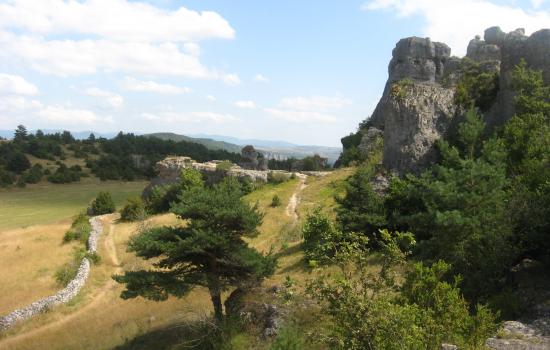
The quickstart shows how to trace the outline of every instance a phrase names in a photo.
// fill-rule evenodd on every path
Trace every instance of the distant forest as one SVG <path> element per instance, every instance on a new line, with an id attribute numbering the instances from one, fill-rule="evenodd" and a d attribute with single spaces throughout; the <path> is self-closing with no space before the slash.
<path id="1" fill-rule="evenodd" d="M 15 184 L 22 187 L 29 183 L 38 183 L 44 178 L 53 183 L 65 183 L 78 181 L 83 177 L 93 175 L 102 180 L 123 180 L 130 181 L 141 178 L 149 178 L 155 175 L 154 164 L 169 155 L 182 156 L 187 156 L 201 162 L 218 159 L 227 160 L 238 164 L 241 160 L 241 155 L 223 150 L 212 150 L 200 144 L 186 141 L 163 140 L 159 138 L 120 133 L 112 139 L 96 138 L 92 133 L 86 140 L 76 140 L 69 131 L 51 134 L 46 134 L 39 130 L 33 134 L 28 132 L 24 126 L 20 124 L 15 131 L 13 140 L 0 140 L 0 186 L 6 187 Z M 56 164 L 53 167 L 45 164 Z"/>

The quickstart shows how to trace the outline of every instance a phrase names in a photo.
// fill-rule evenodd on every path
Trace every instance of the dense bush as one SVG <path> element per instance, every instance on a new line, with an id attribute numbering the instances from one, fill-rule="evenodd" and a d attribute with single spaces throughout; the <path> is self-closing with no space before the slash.
<path id="1" fill-rule="evenodd" d="M 90 208 L 93 215 L 102 215 L 116 212 L 116 207 L 110 193 L 108 192 L 100 192 L 96 198 L 92 202 Z"/>
<path id="2" fill-rule="evenodd" d="M 289 176 L 287 174 L 279 172 L 270 171 L 267 176 L 267 179 L 268 183 L 275 184 L 280 184 L 285 182 L 289 180 Z"/>
<path id="3" fill-rule="evenodd" d="M 281 205 L 281 201 L 278 195 L 276 193 L 272 198 L 272 200 L 270 206 L 273 207 L 279 207 Z"/>
<path id="4" fill-rule="evenodd" d="M 321 211 L 321 208 L 316 208 L 313 212 L 308 214 L 302 228 L 302 233 L 304 241 L 303 248 L 306 258 L 311 266 L 315 266 L 319 264 L 323 264 L 329 262 L 343 247 L 352 246 L 358 249 L 362 249 L 367 250 L 368 241 L 367 237 L 359 233 L 350 232 L 345 234 L 330 218 Z"/>
<path id="5" fill-rule="evenodd" d="M 7 170 L 12 171 L 19 174 L 28 169 L 31 167 L 30 161 L 28 159 L 22 152 L 16 152 L 8 156 L 6 167 Z"/>
<path id="6" fill-rule="evenodd" d="M 44 175 L 42 166 L 40 164 L 36 164 L 31 167 L 31 168 L 24 172 L 21 178 L 25 183 L 34 184 L 35 184 L 41 181 Z"/>
<path id="7" fill-rule="evenodd" d="M 498 92 L 499 82 L 499 74 L 496 72 L 485 72 L 479 63 L 465 57 L 462 62 L 460 69 L 461 75 L 456 87 L 455 102 L 459 105 L 465 108 L 471 108 L 476 107 L 483 111 L 487 111 L 494 104 Z"/>
<path id="8" fill-rule="evenodd" d="M 121 219 L 124 221 L 134 221 L 143 220 L 146 216 L 146 212 L 145 205 L 142 199 L 138 197 L 134 198 L 127 198 L 127 202 L 124 206 L 121 211 Z"/>
<path id="9" fill-rule="evenodd" d="M 59 267 L 56 271 L 54 276 L 58 284 L 65 287 L 75 278 L 83 258 L 89 259 L 91 263 L 99 264 L 101 260 L 100 256 L 95 253 L 90 253 L 85 250 L 85 248 L 79 247 L 80 248 L 74 247 L 73 256 L 71 261 Z"/>
<path id="10" fill-rule="evenodd" d="M 89 222 L 89 217 L 83 213 L 79 213 L 73 220 L 71 227 L 65 234 L 63 240 L 64 244 L 70 242 L 74 240 L 78 240 L 83 243 L 86 244 L 88 240 L 90 233 L 92 229 L 91 225 Z"/>
<path id="11" fill-rule="evenodd" d="M 146 201 L 146 205 L 147 211 L 154 214 L 166 212 L 170 209 L 171 203 L 177 200 L 182 193 L 191 189 L 204 186 L 204 181 L 199 170 L 188 168 L 182 171 L 177 183 L 169 185 L 154 186 Z"/>
<path id="12" fill-rule="evenodd" d="M 48 181 L 58 184 L 63 183 L 68 183 L 80 181 L 82 175 L 82 170 L 80 166 L 76 165 L 69 168 L 64 163 L 60 163 L 58 167 L 54 173 L 48 176 Z"/>
<path id="13" fill-rule="evenodd" d="M 333 322 L 328 340 L 333 349 L 359 350 L 396 349 L 419 349 L 440 350 L 442 342 L 450 342 L 462 348 L 475 349 L 484 349 L 485 339 L 496 330 L 494 315 L 482 306 L 477 306 L 475 314 L 471 315 L 469 311 L 470 307 L 461 295 L 457 285 L 446 282 L 444 276 L 449 270 L 445 263 L 439 262 L 427 267 L 421 264 L 414 265 L 411 270 L 406 269 L 405 258 L 413 242 L 412 235 L 396 232 L 382 231 L 380 241 L 381 260 L 382 268 L 376 272 L 370 272 L 364 249 L 357 250 L 352 246 L 344 246 L 335 257 L 341 272 L 337 277 L 322 276 L 308 286 L 309 293 L 323 304 L 323 312 L 330 316 Z M 405 268 L 405 282 L 402 286 L 396 283 L 397 271 Z"/>
<path id="14" fill-rule="evenodd" d="M 5 170 L 0 167 L 0 187 L 6 187 L 10 185 L 12 185 L 15 180 L 16 179 L 14 174 L 10 172 Z"/>

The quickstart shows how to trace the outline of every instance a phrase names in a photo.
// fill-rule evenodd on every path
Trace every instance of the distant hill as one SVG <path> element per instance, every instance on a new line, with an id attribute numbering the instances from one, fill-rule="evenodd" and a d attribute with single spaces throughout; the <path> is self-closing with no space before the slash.
<path id="1" fill-rule="evenodd" d="M 157 133 L 147 134 L 143 136 L 153 137 L 165 140 L 180 141 L 184 141 L 198 143 L 203 145 L 209 149 L 216 150 L 225 150 L 231 152 L 240 153 L 242 147 L 238 145 L 227 142 L 214 140 L 207 138 L 198 138 L 172 133 Z"/>
<path id="2" fill-rule="evenodd" d="M 210 135 L 202 134 L 189 136 L 168 132 L 145 134 L 143 136 L 154 137 L 165 140 L 182 141 L 186 141 L 201 144 L 211 150 L 225 150 L 229 152 L 240 153 L 242 147 L 246 145 L 252 145 L 257 149 L 263 153 L 269 158 L 284 159 L 293 157 L 298 159 L 317 154 L 328 159 L 329 163 L 332 164 L 337 160 L 342 150 L 340 147 L 333 147 L 309 145 L 299 145 L 284 141 L 276 140 L 242 139 L 234 137 L 219 135 Z M 75 132 L 71 131 L 72 135 L 77 139 L 87 139 L 91 132 L 97 137 L 103 137 L 109 139 L 116 136 L 118 132 L 109 132 L 81 131 Z M 0 130 L 0 136 L 9 139 L 13 137 L 14 130 Z M 62 132 L 62 130 L 48 129 L 41 130 L 47 134 Z M 33 134 L 37 130 L 28 130 Z M 135 133 L 137 136 L 141 133 Z"/>
<path id="3" fill-rule="evenodd" d="M 241 139 L 234 137 L 218 135 L 210 135 L 201 134 L 192 136 L 227 142 L 241 146 L 248 145 L 253 145 L 256 149 L 260 150 L 270 158 L 290 158 L 288 157 L 302 158 L 316 154 L 317 154 L 328 159 L 329 163 L 334 163 L 338 158 L 342 150 L 340 147 L 334 147 L 310 145 L 299 145 L 284 141 L 276 140 Z"/>

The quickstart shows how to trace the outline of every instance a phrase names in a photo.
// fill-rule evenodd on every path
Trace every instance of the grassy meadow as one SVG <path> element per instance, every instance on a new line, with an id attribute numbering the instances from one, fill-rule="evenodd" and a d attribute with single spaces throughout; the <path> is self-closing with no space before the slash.
<path id="1" fill-rule="evenodd" d="M 89 202 L 101 191 L 106 191 L 111 193 L 116 204 L 121 206 L 127 197 L 140 195 L 147 182 L 142 181 L 130 182 L 108 181 L 102 182 L 95 178 L 84 178 L 81 182 L 69 184 L 60 184 L 42 183 L 21 188 L 0 189 L 0 232 L 10 229 L 32 226 L 33 225 L 55 223 L 73 216 L 86 208 Z"/>
<path id="2" fill-rule="evenodd" d="M 210 298 L 205 290 L 197 289 L 182 299 L 171 298 L 163 302 L 148 301 L 142 298 L 124 300 L 119 297 L 123 288 L 111 279 L 112 275 L 123 271 L 146 267 L 148 263 L 126 251 L 127 243 L 131 236 L 144 227 L 182 224 L 174 215 L 168 214 L 151 217 L 143 223 L 119 223 L 115 217 L 105 219 L 105 229 L 99 245 L 100 264 L 93 266 L 91 276 L 79 296 L 71 302 L 25 322 L 0 335 L 0 349 L 14 350 L 19 349 L 114 349 L 145 349 L 170 348 L 176 345 L 185 348 L 185 331 L 181 325 L 202 318 L 211 312 Z M 276 274 L 264 282 L 264 286 L 280 285 L 288 275 L 297 282 L 297 289 L 301 290 L 312 274 L 303 261 L 300 228 L 306 212 L 317 205 L 333 206 L 333 196 L 341 192 L 343 180 L 352 172 L 348 169 L 340 169 L 325 177 L 309 177 L 306 181 L 307 186 L 303 188 L 300 178 L 277 185 L 268 184 L 244 198 L 250 203 L 256 204 L 265 215 L 257 237 L 250 239 L 250 244 L 265 252 L 272 251 L 280 259 Z M 244 334 L 234 340 L 242 342 L 242 349 L 264 349 L 266 344 Z M 298 191 L 297 219 L 287 212 L 287 206 L 293 194 Z M 269 206 L 275 193 L 280 197 L 281 205 L 277 207 Z M 0 286 L 3 281 L 8 266 L 0 266 Z M 41 225 L 31 228 L 49 230 L 50 225 Z M 12 241 L 17 235 L 13 229 L 7 239 Z M 47 259 L 39 263 L 48 266 L 53 264 Z M 92 195 L 98 188 L 89 187 L 88 193 Z M 35 259 L 33 253 L 20 258 Z M 56 249 L 60 249 L 61 235 L 59 235 Z M 15 243 L 9 243 L 12 250 Z"/>

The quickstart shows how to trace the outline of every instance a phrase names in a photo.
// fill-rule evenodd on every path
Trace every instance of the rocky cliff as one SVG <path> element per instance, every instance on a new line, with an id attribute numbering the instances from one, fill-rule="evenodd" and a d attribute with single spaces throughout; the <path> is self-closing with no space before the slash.
<path id="1" fill-rule="evenodd" d="M 542 70 L 546 81 L 550 83 L 550 29 L 539 30 L 528 37 L 521 28 L 509 33 L 504 33 L 498 26 L 485 30 L 484 40 L 477 36 L 469 43 L 466 58 L 451 57 L 451 50 L 446 44 L 432 41 L 428 38 L 411 37 L 400 40 L 394 48 L 388 70 L 389 76 L 383 95 L 370 119 L 362 123 L 362 138 L 368 138 L 368 129 L 377 129 L 384 133 L 384 164 L 386 168 L 401 174 L 408 172 L 418 172 L 434 161 L 437 155 L 434 149 L 435 141 L 445 135 L 451 126 L 465 111 L 456 103 L 456 89 L 463 73 L 461 68 L 467 60 L 476 61 L 484 72 L 493 72 L 498 74 L 497 94 L 492 104 L 483 115 L 490 126 L 501 124 L 514 115 L 514 95 L 511 85 L 511 71 L 523 58 L 529 67 Z M 368 143 L 368 140 L 362 140 L 361 144 Z"/>

